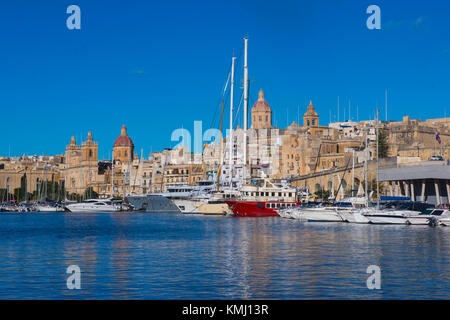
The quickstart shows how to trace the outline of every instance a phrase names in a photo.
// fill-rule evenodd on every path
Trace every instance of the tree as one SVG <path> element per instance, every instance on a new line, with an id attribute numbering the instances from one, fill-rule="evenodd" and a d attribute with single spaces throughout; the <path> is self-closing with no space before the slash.
<path id="1" fill-rule="evenodd" d="M 27 188 L 27 179 L 26 172 L 21 178 L 21 200 L 26 201 L 27 201 L 27 195 L 28 197 Z"/>
<path id="2" fill-rule="evenodd" d="M 84 193 L 84 199 L 93 199 L 98 198 L 98 193 L 94 191 L 92 187 L 90 187 L 86 189 Z"/>
<path id="3" fill-rule="evenodd" d="M 387 135 L 384 129 L 379 129 L 378 134 L 378 158 L 386 158 L 388 155 L 388 146 Z"/>
<path id="4" fill-rule="evenodd" d="M 327 201 L 330 195 L 330 191 L 328 190 L 321 189 L 317 191 L 314 194 L 320 198 L 324 201 Z"/>

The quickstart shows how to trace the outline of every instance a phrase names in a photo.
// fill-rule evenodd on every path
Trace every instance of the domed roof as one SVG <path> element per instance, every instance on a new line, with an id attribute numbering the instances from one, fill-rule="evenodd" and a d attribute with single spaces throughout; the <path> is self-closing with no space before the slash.
<path id="1" fill-rule="evenodd" d="M 132 140 L 127 134 L 127 129 L 125 125 L 123 125 L 121 129 L 121 134 L 115 141 L 113 147 L 134 147 L 134 144 Z"/>
<path id="2" fill-rule="evenodd" d="M 315 110 L 315 108 L 312 104 L 312 102 L 310 99 L 310 103 L 305 114 L 303 115 L 306 116 L 315 116 L 317 117 L 318 115 Z"/>
<path id="3" fill-rule="evenodd" d="M 269 105 L 265 100 L 264 97 L 264 93 L 262 89 L 259 91 L 259 95 L 258 99 L 253 106 L 251 111 L 254 112 L 271 112 L 271 109 Z"/>

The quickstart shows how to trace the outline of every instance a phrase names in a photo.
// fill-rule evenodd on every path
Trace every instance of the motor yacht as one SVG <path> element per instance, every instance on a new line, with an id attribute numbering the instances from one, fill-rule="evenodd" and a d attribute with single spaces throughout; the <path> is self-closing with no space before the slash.
<path id="1" fill-rule="evenodd" d="M 415 216 L 419 215 L 422 211 L 432 206 L 428 204 L 419 202 L 391 202 L 384 204 L 378 208 L 374 207 L 367 210 L 363 215 L 368 219 L 369 219 L 369 223 L 376 224 L 406 224 L 408 223 L 407 219 L 411 216 Z"/>
<path id="2" fill-rule="evenodd" d="M 240 192 L 240 198 L 236 200 L 230 200 L 226 201 L 235 216 L 242 217 L 256 217 L 279 216 L 278 211 L 284 208 L 291 208 L 302 204 L 296 200 L 298 199 L 297 189 L 286 185 L 274 183 L 267 178 L 263 177 L 264 178 L 254 179 L 252 184 L 242 186 Z"/>
<path id="3" fill-rule="evenodd" d="M 407 218 L 407 224 L 416 225 L 436 225 L 440 224 L 447 225 L 444 223 L 450 223 L 450 213 L 449 209 L 432 208 L 426 209 L 417 215 L 412 215 Z"/>
<path id="4" fill-rule="evenodd" d="M 79 203 L 75 203 L 69 204 L 66 207 L 69 211 L 74 212 L 117 212 L 122 210 L 121 206 L 115 203 L 111 200 L 93 199 L 89 199 Z"/>

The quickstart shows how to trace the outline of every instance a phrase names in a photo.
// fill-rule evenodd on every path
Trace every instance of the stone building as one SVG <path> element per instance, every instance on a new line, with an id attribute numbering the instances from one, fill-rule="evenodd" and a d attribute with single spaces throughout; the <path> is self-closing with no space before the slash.
<path id="1" fill-rule="evenodd" d="M 102 187 L 105 183 L 105 175 L 103 172 L 99 173 L 98 158 L 98 143 L 93 141 L 92 133 L 88 131 L 88 135 L 86 141 L 82 142 L 81 146 L 77 145 L 74 137 L 71 138 L 70 144 L 66 146 L 65 157 L 65 163 L 61 171 L 66 190 L 70 194 L 83 194 L 89 188 L 98 193 L 102 193 Z"/>
<path id="2" fill-rule="evenodd" d="M 121 129 L 121 134 L 115 141 L 113 145 L 113 161 L 121 163 L 127 163 L 133 161 L 134 157 L 134 144 L 132 140 L 127 133 L 127 129 L 124 124 Z"/>
<path id="3" fill-rule="evenodd" d="M 50 190 L 46 188 L 47 182 L 60 182 L 60 168 L 63 164 L 63 156 L 44 156 L 40 157 L 23 155 L 22 157 L 0 159 L 0 202 L 4 202 L 10 200 L 17 200 L 19 188 L 21 193 L 20 198 L 28 200 L 37 200 L 44 199 L 48 196 L 52 196 L 55 198 L 63 199 L 63 194 L 55 194 L 56 190 Z"/>
<path id="4" fill-rule="evenodd" d="M 262 89 L 259 91 L 259 95 L 258 99 L 253 106 L 251 110 L 252 124 L 252 129 L 270 129 L 272 126 L 272 111 L 269 105 L 264 98 L 264 93 Z"/>

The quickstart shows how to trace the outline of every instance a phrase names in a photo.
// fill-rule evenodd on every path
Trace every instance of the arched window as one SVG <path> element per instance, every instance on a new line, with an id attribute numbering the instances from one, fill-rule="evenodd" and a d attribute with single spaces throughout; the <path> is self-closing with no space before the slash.
<path id="1" fill-rule="evenodd" d="M 92 158 L 93 154 L 92 150 L 89 150 L 89 158 Z"/>
<path id="2" fill-rule="evenodd" d="M 307 120 L 307 126 L 311 125 L 310 124 L 310 122 L 311 121 Z"/>
<path id="3" fill-rule="evenodd" d="M 315 120 L 312 120 L 312 125 L 315 125 Z"/>

